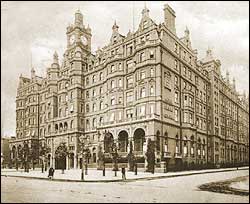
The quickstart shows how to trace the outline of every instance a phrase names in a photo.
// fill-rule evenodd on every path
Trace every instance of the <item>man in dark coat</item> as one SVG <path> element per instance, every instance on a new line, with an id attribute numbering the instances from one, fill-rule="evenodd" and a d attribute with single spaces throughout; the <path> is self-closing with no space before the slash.
<path id="1" fill-rule="evenodd" d="M 52 166 L 51 168 L 50 166 L 49 173 L 48 177 L 51 179 L 52 179 L 54 174 L 54 170 Z"/>
<path id="2" fill-rule="evenodd" d="M 122 179 L 125 180 L 126 180 L 126 174 L 125 176 L 126 170 L 125 172 L 125 167 L 122 167 L 122 171 L 121 169 L 122 173 Z"/>

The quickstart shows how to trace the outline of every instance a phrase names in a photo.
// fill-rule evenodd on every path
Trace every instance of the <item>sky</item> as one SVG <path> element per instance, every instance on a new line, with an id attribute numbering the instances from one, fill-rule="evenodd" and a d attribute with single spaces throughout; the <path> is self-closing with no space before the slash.
<path id="1" fill-rule="evenodd" d="M 57 1 L 45 2 L 27 2 L 29 1 L 15 2 L 1 1 L 1 94 L 1 136 L 15 136 L 16 117 L 15 110 L 15 100 L 18 82 L 18 78 L 21 74 L 30 78 L 31 63 L 35 69 L 37 75 L 45 76 L 47 67 L 52 63 L 53 54 L 56 50 L 62 63 L 62 57 L 66 47 L 66 27 L 70 24 L 74 22 L 74 13 L 79 8 L 83 14 L 83 20 L 85 25 L 89 25 L 92 30 L 92 52 L 94 53 L 98 48 L 107 45 L 112 33 L 112 26 L 116 20 L 120 33 L 126 35 L 129 30 L 133 31 L 133 27 L 137 29 L 141 16 L 141 12 L 145 5 L 150 11 L 150 17 L 158 24 L 164 22 L 164 4 L 167 3 L 176 11 L 176 29 L 178 37 L 183 37 L 186 25 L 190 31 L 191 40 L 193 49 L 197 49 L 199 59 L 203 58 L 208 47 L 212 49 L 215 57 L 220 59 L 222 72 L 224 76 L 228 69 L 231 81 L 235 76 L 236 82 L 236 89 L 241 93 L 245 92 L 249 94 L 249 2 L 237 1 L 228 2 L 224 1 L 218 2 L 200 1 L 195 2 L 189 1 L 184 2 L 178 1 L 165 1 L 117 2 L 79 1 L 61 2 Z"/>

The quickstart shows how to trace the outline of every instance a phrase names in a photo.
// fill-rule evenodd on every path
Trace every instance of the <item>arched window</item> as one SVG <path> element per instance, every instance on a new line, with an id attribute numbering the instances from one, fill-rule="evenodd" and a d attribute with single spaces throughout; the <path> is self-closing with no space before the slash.
<path id="1" fill-rule="evenodd" d="M 143 151 L 143 145 L 145 138 L 145 133 L 143 129 L 139 128 L 138 130 L 137 128 L 134 134 L 134 150 L 137 151 Z"/>
<path id="2" fill-rule="evenodd" d="M 73 128 L 73 120 L 71 120 L 70 127 L 72 130 Z"/>
<path id="3" fill-rule="evenodd" d="M 58 124 L 55 124 L 55 132 L 59 131 L 58 130 Z"/>
<path id="4" fill-rule="evenodd" d="M 103 106 L 103 101 L 100 101 L 100 109 L 101 111 L 104 107 Z"/>

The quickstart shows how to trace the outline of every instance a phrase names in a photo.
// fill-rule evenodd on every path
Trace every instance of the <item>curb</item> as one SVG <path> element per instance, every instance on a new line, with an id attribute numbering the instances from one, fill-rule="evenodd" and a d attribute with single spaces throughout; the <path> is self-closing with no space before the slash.
<path id="1" fill-rule="evenodd" d="M 153 177 L 135 178 L 128 179 L 124 181 L 125 180 L 120 179 L 102 180 L 81 180 L 63 179 L 53 179 L 37 177 L 21 176 L 11 175 L 7 175 L 1 174 L 1 176 L 10 177 L 20 178 L 31 179 L 46 180 L 50 181 L 69 182 L 76 182 L 101 183 L 121 182 L 130 182 L 142 180 L 153 180 L 160 179 L 177 177 L 186 176 L 203 174 L 214 173 L 224 172 L 235 171 L 245 170 L 249 170 L 249 167 L 245 167 L 247 168 L 237 169 L 229 169 L 212 171 L 202 172 L 196 172 L 183 174 L 169 175 L 165 175 Z"/>

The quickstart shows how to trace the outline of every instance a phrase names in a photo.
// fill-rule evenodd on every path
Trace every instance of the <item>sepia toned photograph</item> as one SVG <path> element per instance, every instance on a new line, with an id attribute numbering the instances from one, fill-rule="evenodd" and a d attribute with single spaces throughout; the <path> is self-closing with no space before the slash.
<path id="1" fill-rule="evenodd" d="M 69 1 L 1 1 L 1 203 L 209 203 L 249 203 L 249 1 Z"/>

